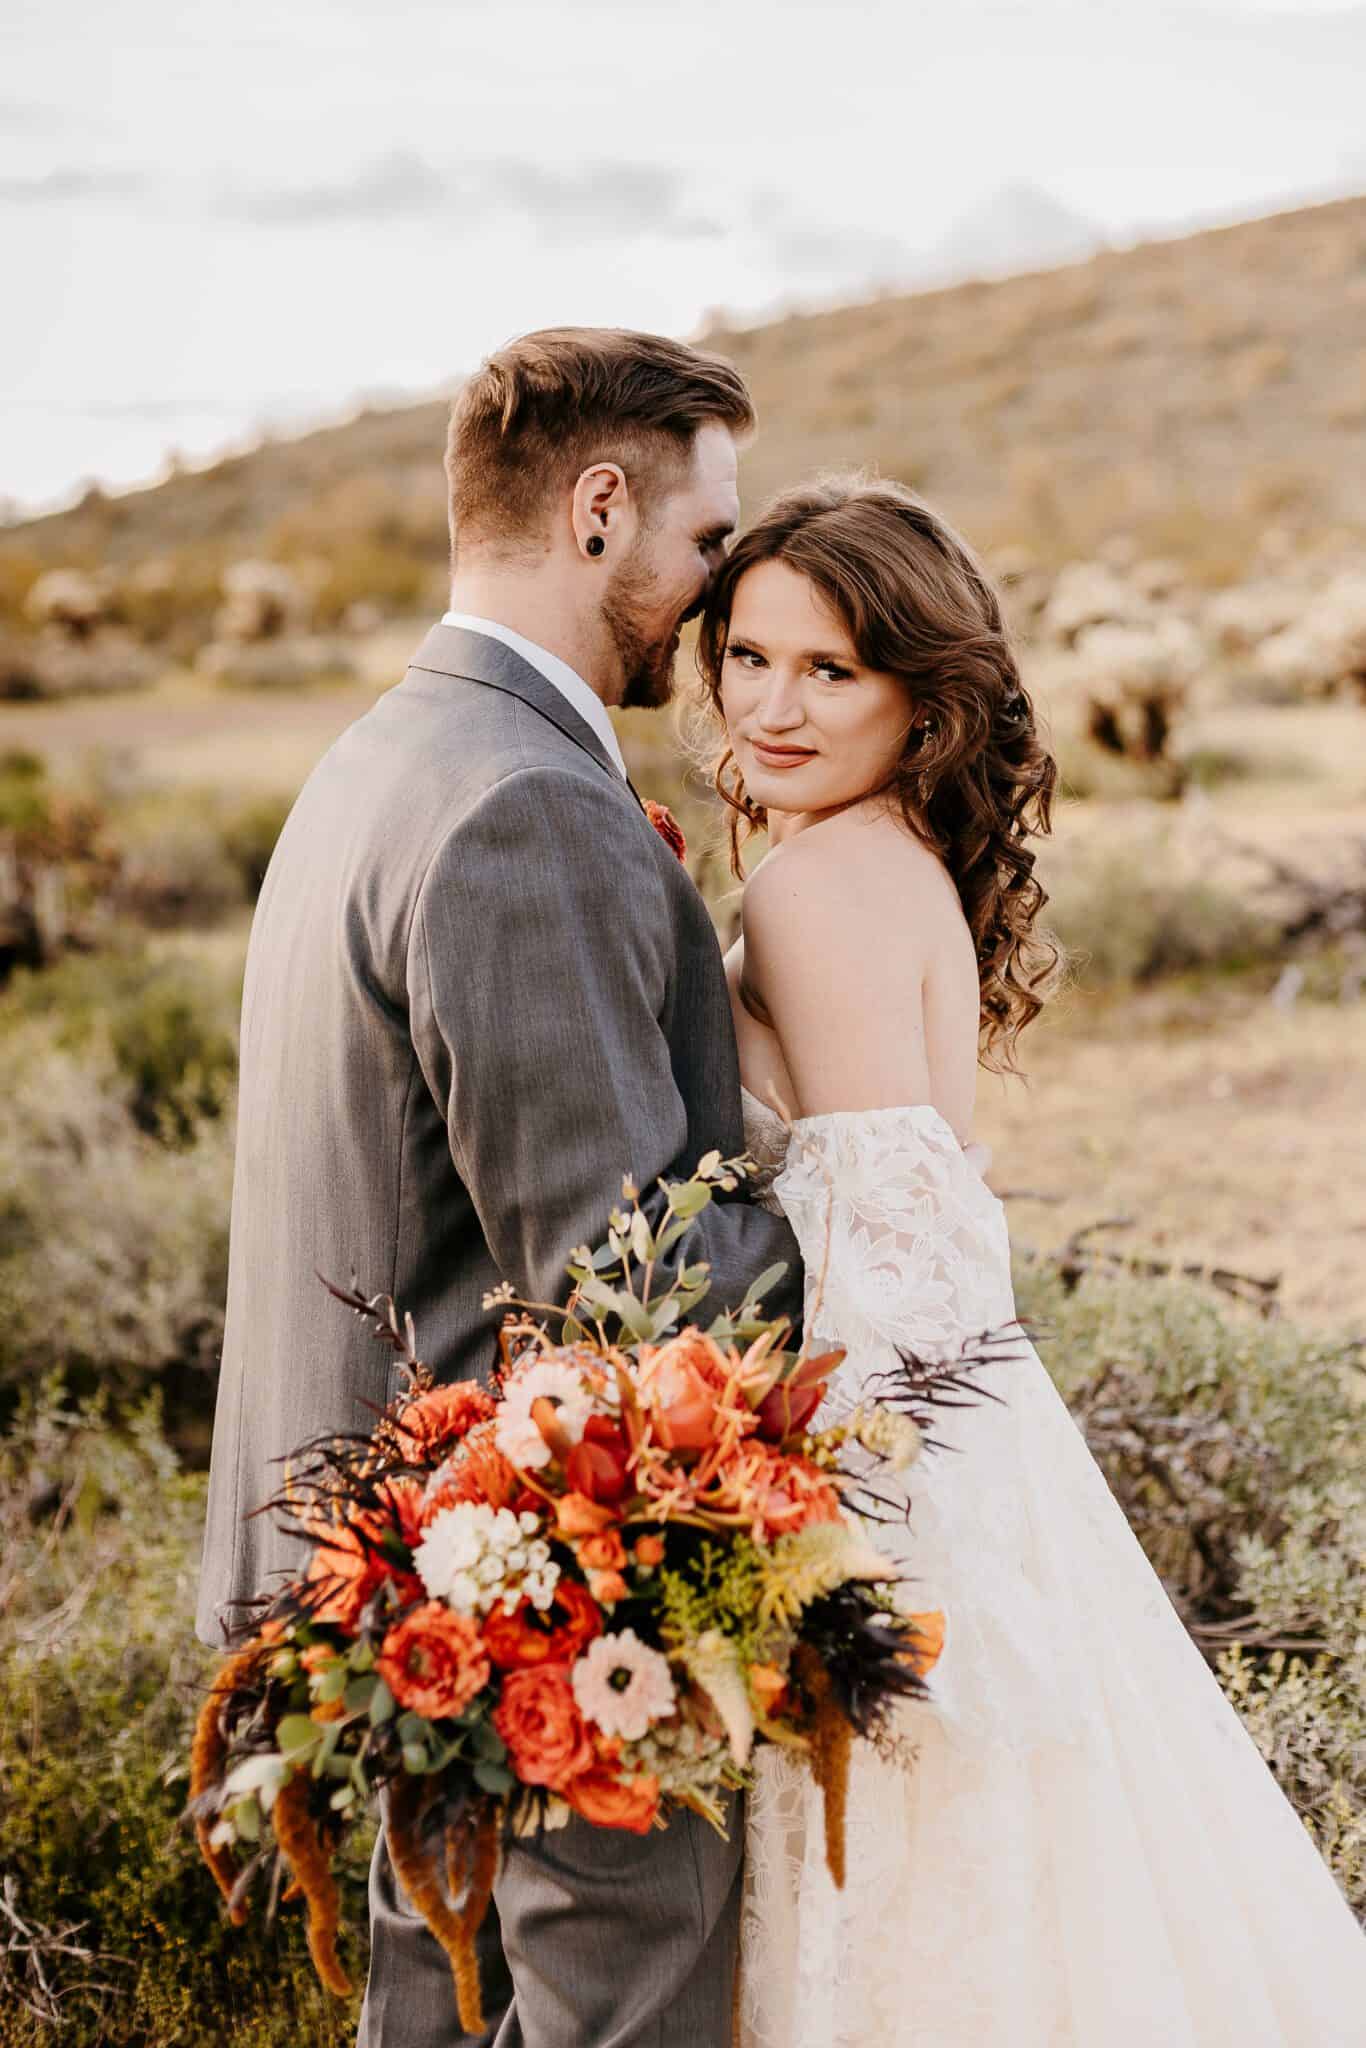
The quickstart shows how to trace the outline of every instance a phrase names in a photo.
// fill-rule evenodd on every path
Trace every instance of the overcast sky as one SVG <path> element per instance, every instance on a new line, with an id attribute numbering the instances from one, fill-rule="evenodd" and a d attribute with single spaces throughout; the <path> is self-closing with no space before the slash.
<path id="1" fill-rule="evenodd" d="M 28 505 L 62 498 L 88 475 L 125 483 L 151 475 L 172 447 L 199 457 L 260 427 L 335 417 L 360 396 L 426 394 L 518 329 L 570 319 L 692 331 L 715 306 L 752 317 L 780 303 L 849 298 L 989 246 L 994 222 L 1082 223 L 1113 241 L 1366 187 L 1366 7 L 1092 1 L 1082 6 L 910 0 L 551 0 L 273 0 L 6 0 L 0 51 L 0 496 Z"/>

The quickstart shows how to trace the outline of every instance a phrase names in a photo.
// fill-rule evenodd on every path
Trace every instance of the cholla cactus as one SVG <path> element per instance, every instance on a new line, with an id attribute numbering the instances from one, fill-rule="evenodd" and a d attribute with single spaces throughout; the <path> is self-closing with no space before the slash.
<path id="1" fill-rule="evenodd" d="M 1092 739 L 1106 750 L 1143 763 L 1164 759 L 1175 721 L 1200 670 L 1205 648 L 1198 632 L 1183 619 L 1168 615 L 1142 625 L 1120 623 L 1093 626 L 1081 635 L 1075 644 L 1087 706 L 1087 729 Z"/>
<path id="2" fill-rule="evenodd" d="M 1264 640 L 1254 659 L 1259 675 L 1294 695 L 1327 696 L 1348 688 L 1366 699 L 1366 573 L 1345 571 L 1314 597 L 1305 596 L 1300 620 Z"/>

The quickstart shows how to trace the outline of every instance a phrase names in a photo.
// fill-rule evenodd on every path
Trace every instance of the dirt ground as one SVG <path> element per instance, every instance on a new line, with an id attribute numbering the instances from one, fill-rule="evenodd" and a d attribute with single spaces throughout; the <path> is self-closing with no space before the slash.
<path id="1" fill-rule="evenodd" d="M 1082 1226 L 1110 1218 L 1131 1217 L 1133 1228 L 1103 1233 L 1095 1242 L 1136 1254 L 1222 1264 L 1256 1277 L 1280 1276 L 1283 1308 L 1301 1320 L 1366 1336 L 1366 1030 L 1361 1007 L 1300 1000 L 1287 1011 L 1244 989 L 1204 990 L 1197 996 L 1164 991 L 1117 999 L 1066 995 L 1021 1043 L 1027 1083 L 982 1078 L 977 1135 L 993 1146 L 992 1185 L 1005 1198 L 1014 1241 L 1051 1250 Z"/>

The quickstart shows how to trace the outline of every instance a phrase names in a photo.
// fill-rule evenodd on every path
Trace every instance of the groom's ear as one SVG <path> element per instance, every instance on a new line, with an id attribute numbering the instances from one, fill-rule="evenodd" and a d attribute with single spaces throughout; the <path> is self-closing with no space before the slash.
<path id="1" fill-rule="evenodd" d="M 576 547 L 585 560 L 609 563 L 633 537 L 637 514 L 624 471 L 617 463 L 600 462 L 581 472 L 575 484 L 572 498 L 571 521 Z"/>

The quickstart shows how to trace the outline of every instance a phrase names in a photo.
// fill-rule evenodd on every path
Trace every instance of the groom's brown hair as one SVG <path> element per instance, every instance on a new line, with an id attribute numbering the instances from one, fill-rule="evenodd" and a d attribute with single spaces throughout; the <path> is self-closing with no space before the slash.
<path id="1" fill-rule="evenodd" d="M 570 490 L 583 469 L 600 460 L 617 462 L 646 503 L 682 479 L 698 429 L 711 421 L 744 435 L 756 424 L 753 403 L 740 373 L 727 361 L 666 337 L 621 329 L 564 327 L 528 333 L 490 356 L 460 391 L 452 411 L 446 453 L 452 552 L 457 552 L 462 535 L 483 542 L 540 544 L 552 498 Z"/>

